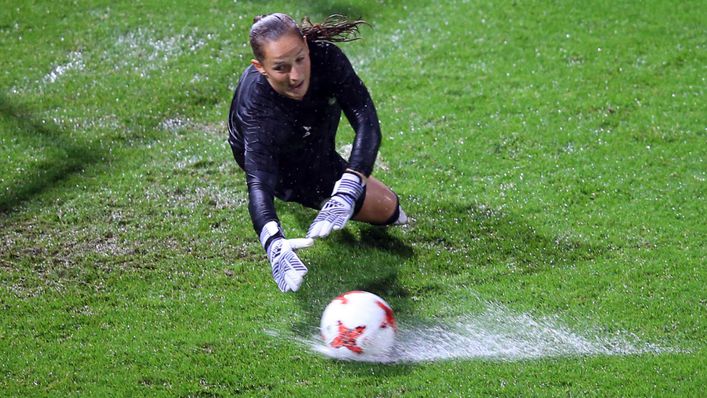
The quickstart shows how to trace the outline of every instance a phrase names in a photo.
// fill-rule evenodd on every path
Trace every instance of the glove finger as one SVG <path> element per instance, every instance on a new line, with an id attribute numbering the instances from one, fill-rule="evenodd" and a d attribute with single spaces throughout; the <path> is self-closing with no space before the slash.
<path id="1" fill-rule="evenodd" d="M 287 283 L 288 287 L 293 291 L 297 291 L 300 287 L 302 283 L 307 272 L 306 267 L 300 263 L 301 266 L 304 270 L 291 269 L 284 273 L 284 278 Z"/>
<path id="2" fill-rule="evenodd" d="M 322 231 L 327 221 L 323 220 L 321 220 L 316 222 L 312 225 L 310 233 L 308 233 L 307 237 L 311 238 L 315 238 L 322 237 Z"/>
<path id="3" fill-rule="evenodd" d="M 314 240 L 310 238 L 295 238 L 293 239 L 288 239 L 289 244 L 290 246 L 293 250 L 310 247 L 314 244 Z"/>
<path id="4" fill-rule="evenodd" d="M 347 221 L 346 219 L 340 217 L 336 219 L 333 225 L 333 230 L 338 230 L 342 229 L 345 225 Z"/>
<path id="5" fill-rule="evenodd" d="M 284 277 L 285 276 L 280 275 L 276 280 L 275 278 L 276 284 L 277 284 L 279 289 L 283 292 L 288 292 L 290 289 L 286 280 Z"/>
<path id="6" fill-rule="evenodd" d="M 281 292 L 285 293 L 291 291 L 291 289 L 285 280 L 284 279 L 278 283 L 278 286 L 281 291 Z"/>
<path id="7" fill-rule="evenodd" d="M 322 224 L 321 230 L 319 232 L 319 236 L 321 237 L 325 237 L 329 235 L 332 229 L 333 225 L 332 223 L 328 221 L 324 221 Z"/>
<path id="8" fill-rule="evenodd" d="M 279 289 L 283 292 L 287 292 L 288 288 L 281 271 L 281 267 L 279 265 L 274 267 L 273 266 L 272 274 L 273 278 L 277 285 Z"/>
<path id="9" fill-rule="evenodd" d="M 293 291 L 298 291 L 303 281 L 303 277 L 296 272 L 292 270 L 285 273 L 284 279 L 286 283 L 288 288 Z"/>
<path id="10" fill-rule="evenodd" d="M 304 277 L 308 272 L 307 268 L 301 261 L 294 252 L 290 252 L 285 260 L 286 261 L 283 267 L 285 271 L 283 276 L 289 288 L 294 291 L 297 291 L 302 283 Z"/>
<path id="11" fill-rule="evenodd" d="M 307 233 L 306 238 L 311 238 L 315 237 L 318 232 L 319 224 L 318 217 L 317 217 L 310 226 Z"/>
<path id="12" fill-rule="evenodd" d="M 324 220 L 317 222 L 312 232 L 311 237 L 314 238 L 320 238 L 326 236 L 324 233 L 325 227 L 328 222 Z"/>

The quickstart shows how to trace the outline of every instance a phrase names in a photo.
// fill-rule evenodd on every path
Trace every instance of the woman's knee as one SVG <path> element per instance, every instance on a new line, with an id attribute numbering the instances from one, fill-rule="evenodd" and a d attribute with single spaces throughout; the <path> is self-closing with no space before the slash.
<path id="1" fill-rule="evenodd" d="M 367 183 L 364 202 L 360 210 L 354 217 L 355 220 L 365 222 L 376 225 L 389 225 L 397 222 L 401 212 L 397 195 L 389 188 L 381 182 L 371 176 Z"/>

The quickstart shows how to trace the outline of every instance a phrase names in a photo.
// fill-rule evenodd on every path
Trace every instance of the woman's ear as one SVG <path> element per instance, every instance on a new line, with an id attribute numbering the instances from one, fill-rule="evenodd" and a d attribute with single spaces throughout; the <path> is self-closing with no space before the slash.
<path id="1" fill-rule="evenodd" d="M 251 62 L 251 63 L 258 71 L 258 72 L 267 77 L 267 72 L 266 72 L 264 67 L 261 62 L 256 59 L 252 59 Z"/>

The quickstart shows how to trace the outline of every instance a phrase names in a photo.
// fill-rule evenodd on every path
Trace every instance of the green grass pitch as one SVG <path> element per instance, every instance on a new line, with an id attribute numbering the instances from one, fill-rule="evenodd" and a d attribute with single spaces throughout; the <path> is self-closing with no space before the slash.
<path id="1" fill-rule="evenodd" d="M 707 383 L 706 156 L 707 3 L 703 1 L 386 1 L 66 1 L 1 1 L 0 6 L 0 393 L 3 397 L 80 396 L 220 397 L 667 396 L 702 396 Z M 334 12 L 368 20 L 361 40 L 341 45 L 374 97 L 384 137 L 374 174 L 399 193 L 404 208 L 415 221 L 410 227 L 382 230 L 355 223 L 300 254 L 311 270 L 300 293 L 279 293 L 249 220 L 244 179 L 226 144 L 226 116 L 238 77 L 251 58 L 246 38 L 253 15 L 278 11 L 316 21 Z M 336 295 L 358 288 L 382 295 L 394 308 L 401 325 L 417 328 L 468 320 L 512 328 L 517 319 L 537 320 L 591 338 L 630 342 L 646 349 L 537 356 L 466 354 L 456 358 L 386 364 L 338 362 L 320 356 L 301 341 L 315 335 L 321 310 Z M 276 204 L 288 237 L 303 235 L 316 213 L 293 204 Z M 338 145 L 350 144 L 354 133 L 343 120 Z M 432 339 L 424 350 L 440 349 Z"/>

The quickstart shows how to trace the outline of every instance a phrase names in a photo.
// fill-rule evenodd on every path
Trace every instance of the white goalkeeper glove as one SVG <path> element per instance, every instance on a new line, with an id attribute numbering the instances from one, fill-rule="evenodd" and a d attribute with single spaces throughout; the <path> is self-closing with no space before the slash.
<path id="1" fill-rule="evenodd" d="M 272 275 L 279 288 L 282 292 L 297 291 L 302 283 L 305 275 L 309 271 L 296 254 L 294 250 L 313 246 L 314 240 L 309 238 L 301 239 L 285 239 L 281 229 L 276 221 L 270 221 L 263 228 L 260 234 L 260 240 L 267 253 L 272 269 Z"/>
<path id="2" fill-rule="evenodd" d="M 306 238 L 320 238 L 328 236 L 332 230 L 338 230 L 343 228 L 353 214 L 356 202 L 364 190 L 365 183 L 360 176 L 352 172 L 346 171 L 335 185 L 332 193 L 332 197 L 326 202 L 309 228 Z"/>

